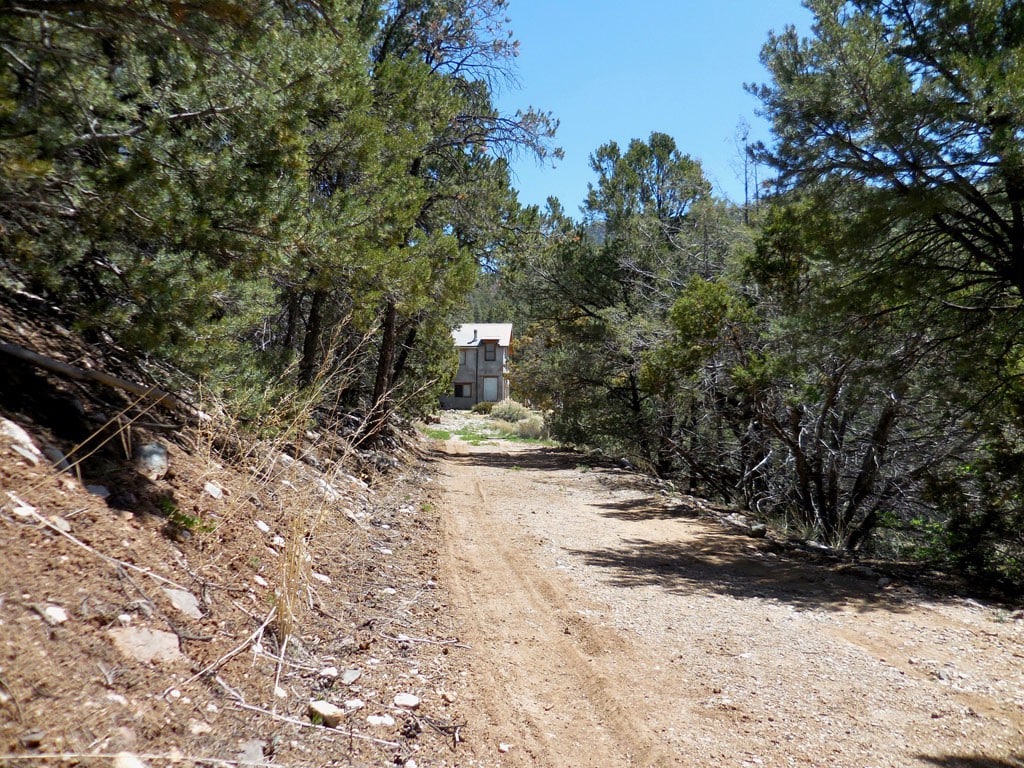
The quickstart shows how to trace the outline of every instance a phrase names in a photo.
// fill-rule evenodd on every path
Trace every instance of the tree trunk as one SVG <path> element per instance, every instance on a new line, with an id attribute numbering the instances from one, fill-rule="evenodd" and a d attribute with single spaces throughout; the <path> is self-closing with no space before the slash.
<path id="1" fill-rule="evenodd" d="M 299 384 L 300 388 L 306 388 L 312 384 L 320 367 L 324 317 L 323 311 L 327 296 L 325 291 L 318 289 L 312 293 L 310 309 L 306 324 L 303 345 L 302 355 L 299 366 Z"/>
<path id="2" fill-rule="evenodd" d="M 385 309 L 381 337 L 381 341 L 370 410 L 366 417 L 364 426 L 356 440 L 356 445 L 364 445 L 379 436 L 391 415 L 391 386 L 397 343 L 397 307 L 394 300 L 389 300 Z"/>

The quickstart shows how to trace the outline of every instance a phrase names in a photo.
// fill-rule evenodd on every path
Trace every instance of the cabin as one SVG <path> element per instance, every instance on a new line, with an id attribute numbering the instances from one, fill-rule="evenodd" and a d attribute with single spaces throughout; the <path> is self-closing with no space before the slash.
<path id="1" fill-rule="evenodd" d="M 512 339 L 512 325 L 508 323 L 470 323 L 461 325 L 453 330 L 452 335 L 459 358 L 459 364 L 451 391 L 441 398 L 441 407 L 447 409 L 468 409 L 480 402 L 497 402 L 509 398 L 508 369 Z"/>

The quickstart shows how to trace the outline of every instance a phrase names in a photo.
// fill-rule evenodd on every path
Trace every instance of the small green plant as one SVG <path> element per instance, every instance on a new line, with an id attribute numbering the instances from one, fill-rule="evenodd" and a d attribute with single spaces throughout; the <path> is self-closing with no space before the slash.
<path id="1" fill-rule="evenodd" d="M 214 530 L 213 525 L 203 522 L 201 516 L 188 514 L 180 510 L 174 499 L 168 496 L 162 496 L 157 499 L 156 503 L 170 524 L 193 533 L 200 532 L 208 532 Z"/>
<path id="2" fill-rule="evenodd" d="M 491 413 L 496 403 L 484 401 L 474 404 L 471 409 L 471 413 L 487 415 Z"/>
<path id="3" fill-rule="evenodd" d="M 452 435 L 449 431 L 441 429 L 426 429 L 425 434 L 432 439 L 443 441 L 446 441 L 450 439 Z"/>

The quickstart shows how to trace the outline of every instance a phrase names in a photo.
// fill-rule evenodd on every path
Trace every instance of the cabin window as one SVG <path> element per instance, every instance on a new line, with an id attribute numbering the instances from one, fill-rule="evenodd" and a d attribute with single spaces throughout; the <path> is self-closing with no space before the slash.
<path id="1" fill-rule="evenodd" d="M 472 384 L 466 383 L 456 383 L 454 386 L 454 396 L 457 398 L 467 398 L 472 397 Z"/>
<path id="2" fill-rule="evenodd" d="M 467 358 L 467 354 L 466 350 L 462 349 L 463 350 L 459 350 L 459 365 L 465 365 Z"/>
<path id="3" fill-rule="evenodd" d="M 484 357 L 485 361 L 495 361 L 496 359 L 497 342 L 484 342 Z"/>

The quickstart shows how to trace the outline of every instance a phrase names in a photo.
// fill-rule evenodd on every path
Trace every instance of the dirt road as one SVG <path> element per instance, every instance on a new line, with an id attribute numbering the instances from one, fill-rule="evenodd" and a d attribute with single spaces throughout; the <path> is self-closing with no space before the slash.
<path id="1" fill-rule="evenodd" d="M 446 443 L 442 474 L 445 533 L 444 578 L 451 588 L 473 657 L 464 710 L 477 713 L 468 726 L 477 753 L 471 764 L 497 766 L 759 766 L 1012 768 L 1024 765 L 1024 621 L 1014 614 L 960 599 L 930 596 L 862 569 L 844 570 L 797 556 L 766 539 L 756 539 L 696 511 L 697 502 L 668 496 L 638 474 L 579 466 L 572 455 L 506 443 L 472 446 L 454 439 Z"/>

